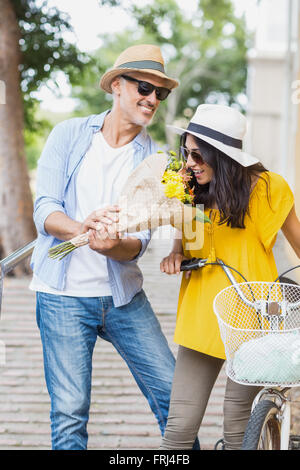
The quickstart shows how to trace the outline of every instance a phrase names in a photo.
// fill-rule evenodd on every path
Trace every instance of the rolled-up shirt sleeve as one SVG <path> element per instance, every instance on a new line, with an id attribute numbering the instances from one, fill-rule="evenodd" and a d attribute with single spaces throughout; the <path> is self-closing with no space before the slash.
<path id="1" fill-rule="evenodd" d="M 140 258 L 144 254 L 151 239 L 151 230 L 144 230 L 146 231 L 138 232 L 130 235 L 137 238 L 141 241 L 142 245 L 141 249 L 137 256 L 134 258 L 136 259 Z"/>
<path id="2" fill-rule="evenodd" d="M 66 160 L 67 162 L 68 136 L 66 122 L 63 122 L 54 127 L 48 138 L 38 163 L 36 187 L 36 196 L 34 206 L 34 212 L 33 217 L 38 232 L 47 236 L 44 225 L 46 218 L 53 212 L 59 211 L 65 213 L 63 201 Z"/>
<path id="3" fill-rule="evenodd" d="M 139 252 L 131 261 L 137 261 L 144 254 L 151 239 L 152 233 L 150 229 L 138 232 L 130 233 L 126 233 L 123 235 L 125 238 L 130 237 L 139 239 L 141 242 L 141 248 Z"/>

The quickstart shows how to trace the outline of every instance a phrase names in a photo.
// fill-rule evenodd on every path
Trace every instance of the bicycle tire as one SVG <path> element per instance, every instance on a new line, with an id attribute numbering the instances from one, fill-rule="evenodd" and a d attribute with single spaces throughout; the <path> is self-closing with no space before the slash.
<path id="1" fill-rule="evenodd" d="M 241 450 L 280 450 L 280 436 L 281 426 L 276 416 L 278 414 L 279 410 L 278 406 L 271 400 L 262 400 L 257 404 L 252 413 L 248 422 L 244 436 L 242 447 Z"/>

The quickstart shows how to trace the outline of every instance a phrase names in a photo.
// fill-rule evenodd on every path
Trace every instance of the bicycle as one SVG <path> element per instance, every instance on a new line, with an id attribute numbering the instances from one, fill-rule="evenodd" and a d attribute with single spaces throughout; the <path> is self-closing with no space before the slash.
<path id="1" fill-rule="evenodd" d="M 300 437 L 290 435 L 290 393 L 292 387 L 300 386 L 300 285 L 283 275 L 299 267 L 297 266 L 286 271 L 273 282 L 247 282 L 243 275 L 234 268 L 225 264 L 222 260 L 218 259 L 214 262 L 210 262 L 206 259 L 192 258 L 181 263 L 181 271 L 195 270 L 211 264 L 221 266 L 232 285 L 221 290 L 215 297 L 213 307 L 218 320 L 221 337 L 225 347 L 226 363 L 226 373 L 233 381 L 250 386 L 256 385 L 263 387 L 253 401 L 250 417 L 245 432 L 241 450 L 282 450 L 295 449 L 300 450 Z M 276 364 L 275 352 L 281 348 L 282 357 L 276 358 L 286 366 L 274 372 Z M 238 273 L 245 282 L 238 283 L 231 271 Z M 215 449 L 224 448 L 224 442 L 222 438 L 215 444 Z M 294 359 L 289 362 L 286 357 Z M 295 349 L 291 348 L 294 343 Z"/>

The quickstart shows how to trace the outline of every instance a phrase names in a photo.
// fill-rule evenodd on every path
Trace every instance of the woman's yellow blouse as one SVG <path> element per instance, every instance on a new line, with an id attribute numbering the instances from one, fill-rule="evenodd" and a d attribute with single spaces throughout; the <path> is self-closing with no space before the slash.
<path id="1" fill-rule="evenodd" d="M 183 238 L 184 254 L 188 257 L 217 258 L 236 269 L 249 281 L 274 281 L 278 275 L 272 250 L 277 234 L 294 204 L 293 194 L 284 178 L 274 172 L 262 172 L 251 194 L 249 204 L 249 213 L 245 218 L 245 229 L 235 228 L 230 228 L 226 224 L 218 225 L 219 217 L 219 211 L 209 209 L 204 212 L 211 217 L 212 224 L 204 224 L 194 221 L 189 227 L 185 227 Z M 213 301 L 218 292 L 231 284 L 221 267 L 213 265 L 202 268 L 197 271 L 193 271 L 188 281 L 183 275 L 179 296 L 177 318 L 174 341 L 183 346 L 213 356 L 225 359 L 224 347 L 220 336 L 217 319 L 213 311 Z M 232 270 L 237 282 L 245 281 Z"/>

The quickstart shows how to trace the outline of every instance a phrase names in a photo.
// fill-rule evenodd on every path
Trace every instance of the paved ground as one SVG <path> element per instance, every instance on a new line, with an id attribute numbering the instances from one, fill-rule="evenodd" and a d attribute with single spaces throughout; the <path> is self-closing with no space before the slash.
<path id="1" fill-rule="evenodd" d="M 50 449 L 49 400 L 43 376 L 42 353 L 39 334 L 35 321 L 34 295 L 28 288 L 29 278 L 16 279 L 8 277 L 5 282 L 0 333 L 0 449 Z M 96 345 L 94 359 L 92 399 L 89 427 L 89 449 L 157 449 L 160 442 L 159 429 L 146 401 L 139 391 L 126 366 L 109 343 L 99 340 Z M 159 270 L 159 262 L 164 253 L 168 251 L 169 242 L 165 240 L 159 250 L 158 242 L 154 240 L 140 263 L 145 279 L 145 289 L 157 314 L 170 345 L 175 355 L 177 348 L 173 341 L 179 278 L 163 275 Z M 210 449 L 222 433 L 222 402 L 224 378 L 222 373 L 217 384 L 206 414 L 200 434 L 202 446 Z"/>
<path id="2" fill-rule="evenodd" d="M 42 359 L 42 353 L 38 329 L 35 324 L 34 295 L 28 288 L 29 278 L 18 279 L 7 278 L 5 284 L 0 331 L 0 450 L 35 449 L 50 449 L 49 400 L 44 381 Z M 99 340 L 96 346 L 94 359 L 92 400 L 89 427 L 89 449 L 157 449 L 160 442 L 159 429 L 146 401 L 139 391 L 126 366 L 109 343 Z M 167 241 L 159 243 L 154 240 L 140 263 L 145 279 L 145 289 L 157 314 L 170 345 L 176 355 L 176 348 L 173 339 L 177 298 L 180 278 L 163 275 L 159 270 L 159 262 L 169 246 Z M 203 448 L 212 449 L 215 442 L 222 434 L 222 404 L 224 392 L 225 375 L 222 371 L 212 394 L 199 436 Z"/>

